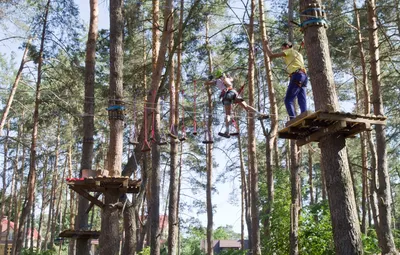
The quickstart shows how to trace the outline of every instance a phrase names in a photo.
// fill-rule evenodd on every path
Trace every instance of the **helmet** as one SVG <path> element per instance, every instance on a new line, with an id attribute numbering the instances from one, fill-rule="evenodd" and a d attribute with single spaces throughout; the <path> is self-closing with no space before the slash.
<path id="1" fill-rule="evenodd" d="M 223 76 L 223 71 L 220 69 L 218 69 L 214 71 L 214 74 L 215 78 L 221 78 L 219 77 Z"/>

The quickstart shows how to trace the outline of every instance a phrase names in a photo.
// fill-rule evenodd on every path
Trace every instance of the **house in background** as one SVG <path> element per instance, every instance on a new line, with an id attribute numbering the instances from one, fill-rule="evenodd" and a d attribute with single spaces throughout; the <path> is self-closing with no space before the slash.
<path id="1" fill-rule="evenodd" d="M 213 243 L 213 250 L 214 254 L 218 254 L 223 251 L 226 250 L 240 250 L 241 248 L 241 240 L 214 240 Z M 201 240 L 200 247 L 202 251 L 206 252 L 207 250 L 207 240 Z M 244 240 L 244 250 L 249 249 L 249 244 L 248 240 Z"/>
<path id="2" fill-rule="evenodd" d="M 7 216 L 3 216 L 1 220 L 1 224 L 0 243 L 0 255 L 4 254 L 6 240 L 8 239 L 7 252 L 7 254 L 11 254 L 12 246 L 13 243 L 15 230 L 14 229 L 14 222 L 8 220 Z M 37 241 L 40 237 L 38 232 L 35 228 L 33 231 L 33 247 L 36 248 Z M 30 237 L 31 235 L 31 229 L 28 229 L 28 231 L 27 236 Z M 7 237 L 7 228 L 9 224 L 10 229 Z M 30 238 L 28 238 L 28 246 L 30 246 Z"/>

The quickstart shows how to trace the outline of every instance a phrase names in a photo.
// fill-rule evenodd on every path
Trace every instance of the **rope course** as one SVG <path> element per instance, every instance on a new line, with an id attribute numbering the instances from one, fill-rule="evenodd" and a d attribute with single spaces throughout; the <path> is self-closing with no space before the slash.
<path id="1" fill-rule="evenodd" d="M 204 114 L 204 127 L 205 125 L 204 140 L 201 142 L 204 144 L 213 144 L 213 138 L 211 130 L 208 128 L 210 120 L 210 118 L 209 114 L 207 119 L 206 111 L 205 109 Z"/>
<path id="2" fill-rule="evenodd" d="M 326 19 L 326 13 L 324 9 L 324 6 L 322 6 L 316 3 L 312 3 L 314 4 L 309 4 L 307 9 L 306 9 L 301 12 L 301 16 L 306 17 L 307 17 L 300 25 L 302 33 L 307 28 L 311 26 L 322 26 L 326 28 L 328 27 L 328 23 Z"/>

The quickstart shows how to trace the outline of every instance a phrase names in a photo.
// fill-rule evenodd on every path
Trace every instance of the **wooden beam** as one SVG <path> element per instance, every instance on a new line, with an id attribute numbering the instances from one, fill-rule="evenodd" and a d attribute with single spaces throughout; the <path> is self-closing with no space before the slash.
<path id="1" fill-rule="evenodd" d="M 100 234 L 100 232 L 98 231 L 87 231 L 77 230 L 79 231 L 73 230 L 65 230 L 60 233 L 59 232 L 59 237 L 71 238 L 84 239 L 98 239 Z"/>
<path id="2" fill-rule="evenodd" d="M 373 118 L 375 119 L 365 117 L 365 118 L 358 117 L 358 115 L 353 115 L 336 113 L 329 113 L 321 112 L 319 113 L 318 114 L 317 119 L 324 120 L 340 121 L 353 122 L 363 123 L 376 124 L 380 124 L 384 125 L 386 124 L 386 120 L 382 120 L 382 118 Z"/>
<path id="3" fill-rule="evenodd" d="M 296 134 L 291 134 L 286 132 L 284 133 L 279 133 L 278 131 L 278 136 L 279 138 L 288 139 L 297 139 L 298 137 L 298 135 Z"/>
<path id="4" fill-rule="evenodd" d="M 309 133 L 309 130 L 305 128 L 301 128 L 296 126 L 292 126 L 288 127 L 288 132 L 291 133 L 303 135 Z"/>
<path id="5" fill-rule="evenodd" d="M 311 142 L 319 141 L 322 137 L 336 133 L 346 127 L 347 125 L 346 121 L 342 121 L 344 120 L 340 121 L 339 121 L 332 125 L 327 127 L 322 128 L 316 132 L 311 134 L 308 136 L 304 138 L 297 141 L 297 145 L 300 146 L 307 144 Z"/>
<path id="6" fill-rule="evenodd" d="M 85 214 L 88 214 L 94 205 L 93 201 L 92 203 L 91 201 L 86 211 L 85 210 Z M 97 192 L 94 197 L 97 199 L 99 198 L 102 193 L 101 192 Z"/>
<path id="7" fill-rule="evenodd" d="M 296 123 L 301 123 L 302 119 L 310 117 L 310 115 L 313 115 L 319 112 L 314 113 L 311 111 L 306 111 L 297 116 L 293 119 L 289 120 L 285 125 L 287 127 L 295 124 Z"/>
<path id="8" fill-rule="evenodd" d="M 101 208 L 105 207 L 104 206 L 104 204 L 99 200 L 93 196 L 88 193 L 88 192 L 84 190 L 79 187 L 74 186 L 70 186 L 70 188 L 74 190 L 76 192 L 82 196 L 95 204 Z"/>
<path id="9" fill-rule="evenodd" d="M 347 138 L 354 137 L 355 135 L 364 131 L 371 131 L 372 129 L 370 124 L 368 123 L 361 123 L 357 125 L 356 125 L 347 132 L 345 134 L 345 138 Z"/>

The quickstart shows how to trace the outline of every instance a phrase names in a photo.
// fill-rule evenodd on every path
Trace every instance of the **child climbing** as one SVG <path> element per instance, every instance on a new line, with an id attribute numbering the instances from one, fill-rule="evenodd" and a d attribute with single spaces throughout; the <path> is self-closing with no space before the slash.
<path id="1" fill-rule="evenodd" d="M 258 116 L 256 117 L 260 120 L 267 119 L 269 116 L 258 111 L 254 108 L 248 105 L 235 89 L 233 87 L 233 78 L 226 75 L 220 70 L 216 70 L 213 76 L 209 76 L 209 81 L 205 82 L 205 85 L 216 85 L 221 91 L 220 98 L 224 106 L 225 114 L 225 132 L 220 132 L 217 134 L 226 138 L 230 138 L 230 131 L 229 129 L 232 122 L 231 112 L 232 110 L 232 104 L 238 104 L 244 109 L 248 112 L 249 111 L 255 112 Z"/>

